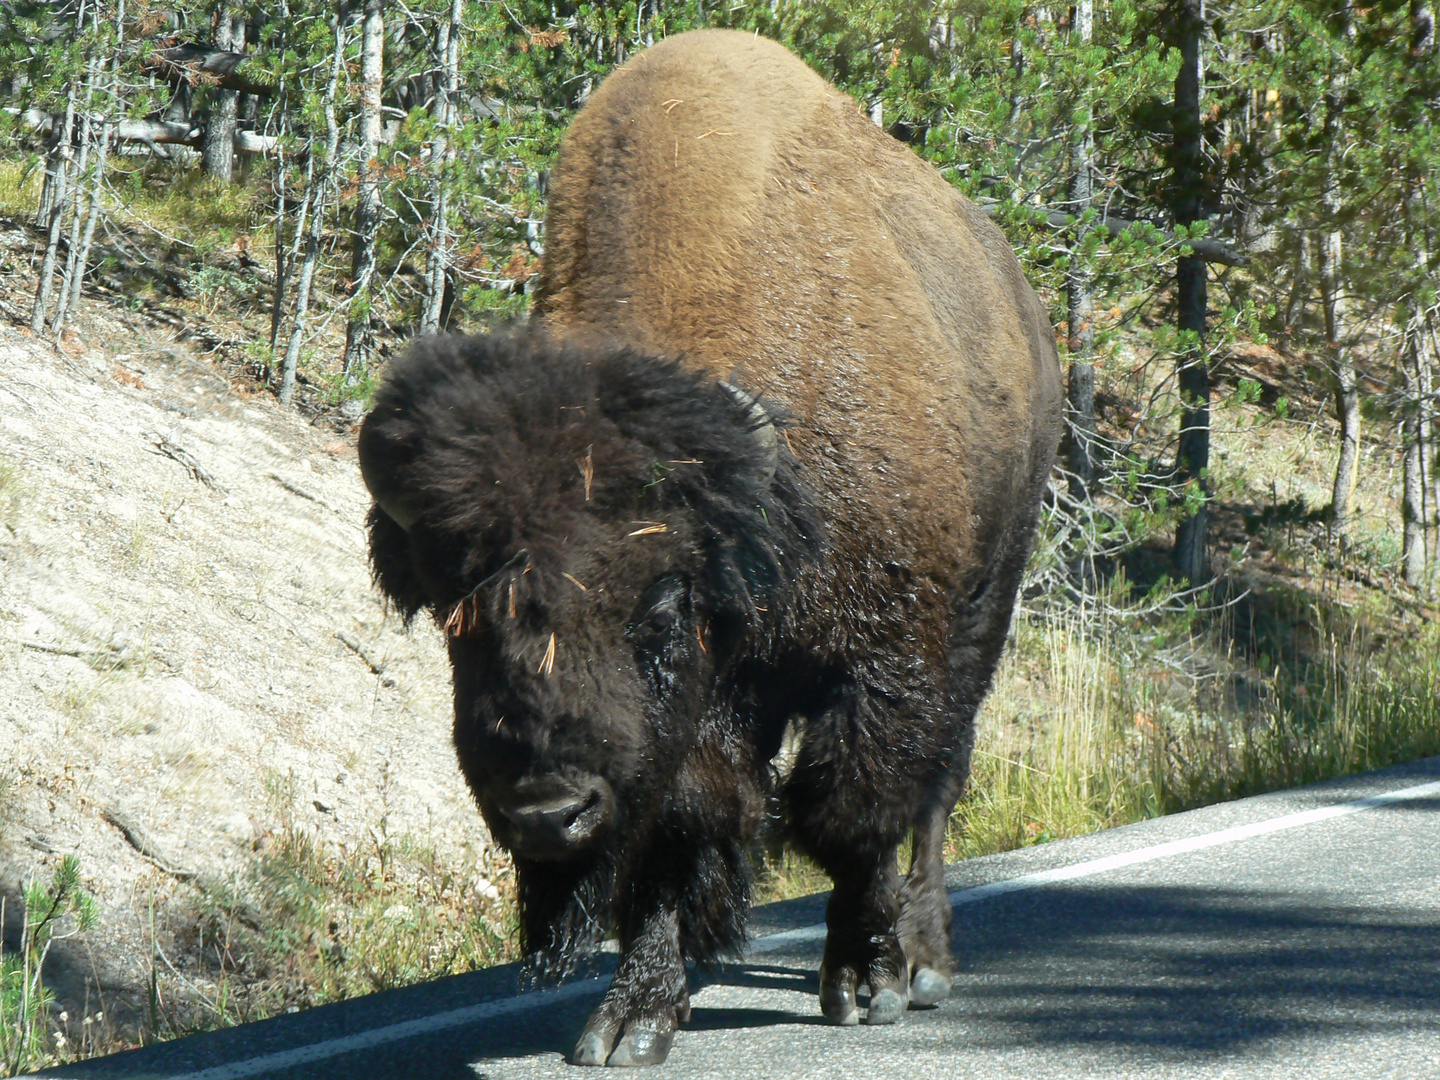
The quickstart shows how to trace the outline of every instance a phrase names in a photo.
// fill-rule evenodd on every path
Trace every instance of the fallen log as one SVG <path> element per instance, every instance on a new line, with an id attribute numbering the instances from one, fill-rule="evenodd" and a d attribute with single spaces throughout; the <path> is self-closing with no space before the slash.
<path id="1" fill-rule="evenodd" d="M 136 142 L 152 145 L 182 145 L 198 149 L 203 140 L 204 128 L 200 125 L 155 119 L 121 120 L 116 126 L 115 137 L 123 142 Z M 262 154 L 274 152 L 279 142 L 278 137 L 258 135 L 249 131 L 235 131 L 234 148 L 237 153 Z M 6 111 L 18 116 L 22 124 L 41 134 L 54 134 L 58 117 L 35 108 L 20 110 L 7 108 Z"/>

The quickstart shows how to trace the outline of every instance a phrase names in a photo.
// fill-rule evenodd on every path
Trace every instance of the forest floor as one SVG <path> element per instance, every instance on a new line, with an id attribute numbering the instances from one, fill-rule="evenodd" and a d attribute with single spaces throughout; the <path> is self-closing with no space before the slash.
<path id="1" fill-rule="evenodd" d="M 266 333 L 261 307 L 216 295 L 94 290 L 57 346 L 24 328 L 35 285 L 35 231 L 0 220 L 0 884 L 6 953 L 19 948 L 23 888 L 74 854 L 102 917 L 93 930 L 57 944 L 44 973 L 54 995 L 49 1053 L 63 1060 L 500 961 L 513 955 L 512 878 L 466 793 L 449 744 L 449 673 L 439 633 L 422 618 L 407 629 L 387 613 L 368 579 L 363 524 L 368 505 L 353 447 L 360 405 L 329 394 L 313 366 L 298 410 L 282 411 L 259 379 L 247 344 Z M 1223 361 L 1221 379 L 1258 381 L 1261 397 L 1217 412 L 1215 553 L 1225 583 L 1212 614 L 1138 615 L 1126 607 L 1065 622 L 1024 616 L 983 718 L 974 789 L 953 853 L 972 854 L 1071 834 L 1267 786 L 1311 779 L 1315 742 L 1265 749 L 1312 692 L 1330 713 L 1361 681 L 1325 676 L 1325 665 L 1363 664 L 1434 638 L 1434 602 L 1396 581 L 1398 467 L 1388 439 L 1365 444 L 1358 521 L 1344 558 L 1335 555 L 1315 511 L 1327 503 L 1334 428 L 1302 358 L 1248 345 Z M 1125 378 L 1103 376 L 1103 421 L 1118 437 L 1137 422 Z M 775 896 L 825 886 L 813 871 L 782 857 L 765 886 Z M 1164 556 L 1155 543 L 1136 552 L 1122 569 L 1143 586 L 1159 576 Z M 1372 759 L 1338 753 L 1314 767 L 1345 772 Z M 1399 696 L 1435 696 L 1432 670 Z M 1424 739 L 1397 742 L 1378 757 L 1426 750 Z M 1265 732 L 1225 726 L 1264 713 Z M 1437 729 L 1421 706 L 1405 723 Z"/>

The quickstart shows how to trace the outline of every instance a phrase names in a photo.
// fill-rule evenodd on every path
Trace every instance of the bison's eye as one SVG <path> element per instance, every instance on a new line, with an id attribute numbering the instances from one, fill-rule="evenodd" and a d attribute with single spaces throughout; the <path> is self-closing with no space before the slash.
<path id="1" fill-rule="evenodd" d="M 643 649 L 654 652 L 664 651 L 690 614 L 690 592 L 688 579 L 681 575 L 665 575 L 651 584 L 641 596 L 635 615 L 627 629 L 632 640 Z"/>

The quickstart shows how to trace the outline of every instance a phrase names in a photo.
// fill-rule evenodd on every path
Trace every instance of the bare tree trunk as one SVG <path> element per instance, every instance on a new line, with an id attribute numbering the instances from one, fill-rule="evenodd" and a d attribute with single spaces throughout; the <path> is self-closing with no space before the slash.
<path id="1" fill-rule="evenodd" d="M 88 265 L 88 260 L 99 215 L 101 198 L 104 188 L 108 150 L 114 126 L 111 120 L 107 118 L 100 121 L 97 154 L 87 216 L 77 258 L 77 269 L 71 278 L 68 308 L 73 311 L 78 308 Z M 112 62 L 114 68 L 108 81 L 109 100 L 106 112 L 117 118 L 121 113 L 119 72 L 124 42 L 124 0 L 118 0 L 115 17 L 116 25 L 115 55 Z"/>
<path id="2" fill-rule="evenodd" d="M 342 7 L 335 18 L 335 40 L 331 71 L 324 97 L 324 112 L 327 130 L 325 155 L 320 169 L 316 169 L 313 142 L 307 166 L 306 202 L 310 218 L 309 230 L 305 235 L 305 254 L 301 265 L 297 285 L 293 326 L 281 369 L 280 404 L 287 407 L 292 403 L 297 377 L 297 364 L 307 328 L 308 309 L 323 231 L 326 193 L 337 168 L 339 133 L 335 104 L 336 93 L 344 58 L 345 12 Z M 303 218 L 307 208 L 302 206 L 302 222 L 297 229 L 297 238 L 304 229 Z"/>
<path id="3" fill-rule="evenodd" d="M 85 223 L 79 246 L 75 272 L 69 277 L 69 294 L 61 315 L 57 316 L 57 326 L 64 316 L 63 311 L 72 312 L 78 308 L 88 267 L 88 260 L 99 216 L 112 125 L 107 121 L 101 121 L 97 145 L 96 163 L 93 170 L 91 191 Z"/>
<path id="4" fill-rule="evenodd" d="M 232 179 L 234 162 L 234 140 L 239 94 L 236 90 L 217 89 L 214 96 L 215 104 L 206 123 L 202 149 L 202 162 L 205 172 L 227 182 Z M 245 18 L 242 12 L 223 7 L 218 15 L 215 46 L 218 51 L 240 53 L 245 44 Z"/>
<path id="5" fill-rule="evenodd" d="M 1067 277 L 1067 319 L 1069 363 L 1067 391 L 1069 416 L 1067 430 L 1068 456 L 1071 473 L 1070 495 L 1079 502 L 1087 499 L 1095 478 L 1094 450 L 1097 428 L 1095 401 L 1093 273 L 1079 249 L 1090 228 L 1082 223 L 1076 230 Z M 1069 193 L 1072 213 L 1082 217 L 1091 207 L 1094 140 L 1089 102 L 1083 105 L 1083 117 L 1072 133 Z M 1076 5 L 1073 33 L 1082 45 L 1090 44 L 1093 36 L 1093 0 L 1081 0 Z"/>
<path id="6" fill-rule="evenodd" d="M 97 152 L 88 211 L 77 259 L 77 270 L 71 279 L 68 308 L 72 311 L 78 308 L 88 267 L 88 260 L 100 212 L 101 197 L 104 190 L 108 149 L 115 130 L 115 123 L 107 118 L 100 121 Z M 109 101 L 107 112 L 118 118 L 122 112 L 120 96 L 120 68 L 123 56 L 125 5 L 124 0 L 118 0 L 115 13 L 116 25 L 115 54 L 112 60 L 113 70 L 108 81 Z"/>
<path id="7" fill-rule="evenodd" d="M 442 22 L 437 33 L 437 50 L 445 66 L 435 97 L 435 113 L 438 130 L 432 147 L 431 212 L 429 247 L 425 286 L 425 299 L 420 328 L 421 333 L 436 333 L 440 330 L 450 258 L 448 227 L 448 176 L 455 154 L 451 129 L 455 121 L 458 86 L 459 39 L 462 26 L 463 0 L 452 0 L 449 22 Z"/>
<path id="8" fill-rule="evenodd" d="M 1350 349 L 1341 339 L 1345 303 L 1340 295 L 1341 232 L 1335 231 L 1327 234 L 1322 245 L 1321 274 L 1327 353 L 1333 385 L 1336 414 L 1340 428 L 1340 447 L 1332 489 L 1331 526 L 1333 536 L 1339 541 L 1345 538 L 1353 513 L 1358 471 L 1360 423 L 1358 376 Z"/>
<path id="9" fill-rule="evenodd" d="M 1421 507 L 1425 534 L 1428 538 L 1427 557 L 1431 566 L 1440 561 L 1440 478 L 1437 473 L 1440 462 L 1440 446 L 1436 445 L 1440 437 L 1440 424 L 1436 423 L 1434 364 L 1436 352 L 1433 346 L 1434 339 L 1427 319 L 1425 339 L 1431 346 L 1422 351 L 1422 365 L 1419 372 L 1419 391 L 1422 403 L 1419 427 L 1421 447 L 1422 498 Z"/>
<path id="10" fill-rule="evenodd" d="M 1345 76 L 1337 71 L 1331 75 L 1326 93 L 1325 129 L 1329 160 L 1322 201 L 1325 223 L 1320 246 L 1320 287 L 1324 322 L 1325 346 L 1340 432 L 1340 448 L 1332 490 L 1331 529 L 1336 542 L 1344 541 L 1352 515 L 1358 469 L 1360 430 L 1358 379 L 1352 353 L 1345 340 L 1345 300 L 1343 294 L 1343 235 L 1339 222 L 1342 205 L 1340 174 L 1344 132 L 1343 119 Z"/>
<path id="11" fill-rule="evenodd" d="M 87 63 L 86 87 L 82 128 L 80 158 L 76 171 L 76 197 L 61 293 L 52 322 L 52 330 L 58 337 L 62 331 L 67 314 L 78 307 L 82 292 L 89 250 L 98 216 L 99 199 L 103 186 L 109 127 L 104 119 L 97 121 L 93 114 L 97 90 L 102 90 L 102 61 L 93 56 Z M 86 210 L 82 219 L 79 186 L 94 147 L 95 166 Z M 92 30 L 98 31 L 99 8 L 92 8 Z"/>
<path id="12" fill-rule="evenodd" d="M 1403 526 L 1402 561 L 1405 582 L 1418 587 L 1424 579 L 1432 551 L 1427 550 L 1431 513 L 1430 501 L 1431 393 L 1428 312 L 1424 311 L 1421 297 L 1412 289 L 1406 300 L 1404 353 L 1402 357 L 1405 399 L 1402 412 L 1403 484 L 1402 517 Z M 1414 253 L 1415 276 L 1423 281 L 1429 271 L 1430 256 L 1422 193 L 1426 177 L 1414 161 L 1406 169 L 1404 203 L 1405 230 L 1408 240 L 1407 249 Z M 1434 47 L 1434 14 L 1426 0 L 1410 0 L 1411 39 L 1409 52 L 1417 60 L 1428 58 Z"/>
<path id="13" fill-rule="evenodd" d="M 69 168 L 72 150 L 76 89 L 72 83 L 68 93 L 65 117 L 59 137 L 49 156 L 45 180 L 46 193 L 42 193 L 42 207 L 46 207 L 46 217 L 41 223 L 48 233 L 47 244 L 32 312 L 31 330 L 37 336 L 44 332 L 45 314 L 49 307 L 63 218 L 69 202 Z"/>
<path id="14" fill-rule="evenodd" d="M 1404 580 L 1411 586 L 1419 585 L 1426 572 L 1426 508 L 1425 455 L 1426 441 L 1422 418 L 1421 376 L 1426 366 L 1423 320 L 1411 301 L 1410 317 L 1407 321 L 1402 365 L 1405 397 L 1401 427 L 1403 466 L 1402 522 L 1403 526 L 1402 561 Z"/>
<path id="15" fill-rule="evenodd" d="M 51 328 L 57 339 L 62 331 L 69 304 L 72 284 L 77 278 L 77 262 L 84 220 L 81 185 L 89 163 L 94 130 L 92 114 L 96 77 L 97 62 L 92 59 L 87 65 L 86 87 L 81 117 L 80 148 L 72 194 L 73 210 L 67 247 L 67 253 L 56 310 L 51 320 Z"/>
<path id="16" fill-rule="evenodd" d="M 272 357 L 277 348 L 285 294 L 288 284 L 288 264 L 286 254 L 285 220 L 286 216 L 286 187 L 287 165 L 282 141 L 277 147 L 276 166 L 275 281 L 273 290 L 269 346 Z M 296 240 L 304 226 L 297 224 Z"/>
<path id="17" fill-rule="evenodd" d="M 1284 323 L 1288 331 L 1296 329 L 1309 293 L 1309 280 L 1311 269 L 1311 242 L 1309 229 L 1301 229 L 1298 239 L 1290 294 L 1285 310 Z"/>
<path id="18" fill-rule="evenodd" d="M 1010 110 L 1008 120 L 1008 131 L 1013 138 L 1017 133 L 1022 113 L 1023 99 L 1019 85 L 1026 71 L 1026 58 L 1018 32 L 1010 40 L 1010 64 L 1016 85 L 1010 96 Z M 1021 164 L 1017 158 L 1016 169 L 1016 177 L 1018 181 Z"/>
<path id="19" fill-rule="evenodd" d="M 376 240 L 383 211 L 378 156 L 381 127 L 381 93 L 383 42 L 383 0 L 364 0 L 361 48 L 361 86 L 360 157 L 349 307 L 347 313 L 347 331 L 343 370 L 346 383 L 353 384 L 362 376 L 371 344 L 370 326 L 376 263 Z"/>
<path id="20" fill-rule="evenodd" d="M 1210 577 L 1206 550 L 1208 519 L 1211 375 L 1204 340 L 1207 327 L 1208 278 L 1205 261 L 1193 255 L 1177 260 L 1177 324 L 1187 338 L 1177 371 L 1181 413 L 1176 460 L 1176 477 L 1189 502 L 1196 491 L 1200 495 L 1177 525 L 1173 557 L 1177 572 L 1194 585 Z M 1177 7 L 1182 58 L 1175 85 L 1173 168 L 1173 211 L 1177 223 L 1189 225 L 1203 219 L 1204 171 L 1200 101 L 1203 74 L 1202 45 L 1206 27 L 1204 0 L 1179 0 Z"/>
<path id="21" fill-rule="evenodd" d="M 281 367 L 281 382 L 278 398 L 281 405 L 288 407 L 293 401 L 299 355 L 305 334 L 311 293 L 323 226 L 325 186 L 324 174 L 315 176 L 313 153 L 307 168 L 307 205 L 310 212 L 310 231 L 306 234 L 305 254 L 299 273 L 292 331 Z M 302 230 L 305 209 L 302 209 Z"/>
<path id="22" fill-rule="evenodd" d="M 285 235 L 285 222 L 287 211 L 287 182 L 288 170 L 285 153 L 285 137 L 288 131 L 289 105 L 285 80 L 282 75 L 277 88 L 278 107 L 275 111 L 278 121 L 276 144 L 276 198 L 275 281 L 273 295 L 269 348 L 272 359 L 277 351 L 286 293 L 304 228 L 303 211 L 305 204 L 302 200 L 302 220 L 297 223 L 291 242 L 291 250 L 287 255 Z M 279 0 L 280 15 L 288 26 L 292 17 L 288 0 Z M 309 157 L 313 160 L 314 142 L 310 140 Z M 270 369 L 266 372 L 267 382 L 275 373 Z"/>

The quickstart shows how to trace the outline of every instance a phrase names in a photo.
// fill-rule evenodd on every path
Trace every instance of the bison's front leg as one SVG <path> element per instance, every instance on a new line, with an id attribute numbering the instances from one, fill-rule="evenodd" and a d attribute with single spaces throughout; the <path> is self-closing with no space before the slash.
<path id="1" fill-rule="evenodd" d="M 603 1001 L 591 1016 L 574 1052 L 573 1061 L 581 1065 L 637 1066 L 663 1063 L 668 1056 L 678 1024 L 689 1019 L 690 1006 L 685 970 L 680 949 L 678 916 L 674 908 L 661 908 L 643 920 L 633 940 L 622 942 L 622 959 Z"/>
<path id="2" fill-rule="evenodd" d="M 868 983 L 871 996 L 865 1022 L 872 1025 L 895 1023 L 908 1006 L 908 962 L 896 932 L 897 913 L 895 850 L 891 848 L 880 856 L 861 856 L 842 866 L 826 866 L 836 884 L 827 905 L 827 939 L 820 972 L 820 1002 L 824 1016 L 835 1024 L 852 1025 L 859 1022 L 856 993 L 860 983 Z"/>

